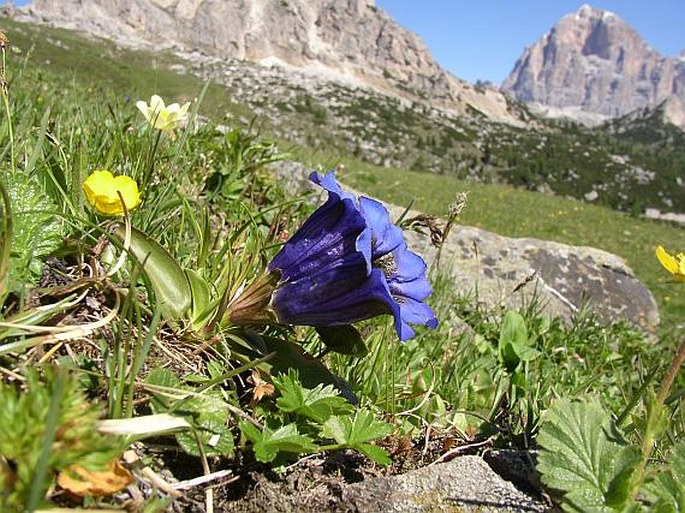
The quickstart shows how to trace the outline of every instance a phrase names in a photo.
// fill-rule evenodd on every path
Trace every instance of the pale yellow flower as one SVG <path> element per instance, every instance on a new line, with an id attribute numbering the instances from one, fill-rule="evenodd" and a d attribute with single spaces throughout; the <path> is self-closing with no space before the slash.
<path id="1" fill-rule="evenodd" d="M 190 101 L 181 106 L 177 102 L 166 106 L 163 99 L 157 95 L 153 95 L 149 104 L 144 101 L 140 101 L 136 102 L 136 106 L 145 117 L 151 126 L 164 132 L 173 137 L 175 128 L 187 118 L 187 113 L 190 106 Z"/>
<path id="2" fill-rule="evenodd" d="M 685 253 L 680 253 L 673 255 L 670 254 L 660 245 L 656 247 L 655 252 L 657 258 L 663 267 L 679 281 L 685 281 Z"/>
<path id="3" fill-rule="evenodd" d="M 108 215 L 122 215 L 125 211 L 121 199 L 122 198 L 127 210 L 132 210 L 140 204 L 141 200 L 138 189 L 137 183 L 131 178 L 127 176 L 121 175 L 114 177 L 110 171 L 104 170 L 95 170 L 83 183 L 83 189 L 86 195 L 88 201 L 98 212 Z"/>

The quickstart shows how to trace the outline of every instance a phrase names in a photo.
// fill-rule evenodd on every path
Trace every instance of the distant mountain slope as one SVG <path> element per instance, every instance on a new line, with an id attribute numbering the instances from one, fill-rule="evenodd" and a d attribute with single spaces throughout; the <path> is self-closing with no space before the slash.
<path id="1" fill-rule="evenodd" d="M 666 58 L 649 46 L 634 29 L 614 13 L 584 5 L 575 13 L 564 16 L 550 31 L 525 51 L 501 88 L 525 103 L 545 107 L 549 113 L 568 114 L 575 118 L 596 119 L 621 116 L 644 107 L 653 107 L 674 96 L 667 114 L 673 117 L 667 120 L 684 127 L 685 110 L 681 110 L 685 95 L 685 60 L 681 58 Z"/>
<path id="2" fill-rule="evenodd" d="M 112 39 L 124 44 L 199 51 L 213 56 L 267 63 L 280 63 L 324 74 L 332 79 L 369 87 L 464 114 L 475 110 L 495 120 L 516 123 L 523 114 L 498 91 L 475 88 L 451 75 L 438 65 L 421 39 L 398 24 L 370 0 L 186 0 L 34 0 L 18 18 L 71 28 Z"/>

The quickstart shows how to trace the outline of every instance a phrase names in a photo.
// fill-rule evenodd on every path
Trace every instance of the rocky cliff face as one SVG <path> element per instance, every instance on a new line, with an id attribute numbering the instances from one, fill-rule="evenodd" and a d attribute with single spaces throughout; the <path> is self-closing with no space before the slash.
<path id="1" fill-rule="evenodd" d="M 550 31 L 525 51 L 501 88 L 525 103 L 546 107 L 548 111 L 583 116 L 611 117 L 620 116 L 639 108 L 655 106 L 674 97 L 685 101 L 685 60 L 681 58 L 668 58 L 661 55 L 647 44 L 635 30 L 613 13 L 584 5 L 575 13 L 564 16 Z M 664 111 L 673 115 L 672 121 L 682 121 L 683 114 L 677 107 L 683 101 L 669 101 L 669 109 Z"/>
<path id="2" fill-rule="evenodd" d="M 496 91 L 474 88 L 441 69 L 420 38 L 397 24 L 370 0 L 34 0 L 20 17 L 75 29 L 115 40 L 123 44 L 196 51 L 215 56 L 273 64 L 283 64 L 327 75 L 332 79 L 375 88 L 384 92 L 420 100 L 462 113 L 475 109 L 492 118 L 514 123 L 519 115 L 502 94 Z"/>

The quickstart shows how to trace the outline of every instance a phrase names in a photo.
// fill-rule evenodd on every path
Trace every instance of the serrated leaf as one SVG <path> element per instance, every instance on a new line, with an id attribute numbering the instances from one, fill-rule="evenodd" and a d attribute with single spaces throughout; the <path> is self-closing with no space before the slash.
<path id="1" fill-rule="evenodd" d="M 367 442 L 383 438 L 389 435 L 393 429 L 392 425 L 375 419 L 373 413 L 367 410 L 358 410 L 354 416 L 332 416 L 324 423 L 323 436 L 334 439 L 337 443 L 362 452 L 379 463 L 385 464 L 390 461 L 385 450 L 378 447 L 370 450 Z M 385 454 L 385 458 L 380 455 Z"/>
<path id="2" fill-rule="evenodd" d="M 40 274 L 42 266 L 40 258 L 56 250 L 63 240 L 64 236 L 63 224 L 55 214 L 58 209 L 54 203 L 43 191 L 39 184 L 30 177 L 20 172 L 0 173 L 0 177 L 6 185 L 6 191 L 10 200 L 10 209 L 12 217 L 12 236 L 10 242 L 10 284 L 25 281 L 32 281 Z"/>
<path id="3" fill-rule="evenodd" d="M 219 391 L 209 390 L 199 394 L 193 394 L 191 387 L 182 383 L 176 374 L 167 369 L 153 369 L 148 376 L 146 383 L 168 390 L 152 391 L 151 405 L 153 410 L 157 413 L 171 412 L 175 415 L 185 419 L 193 426 L 193 431 L 184 431 L 175 435 L 178 443 L 187 453 L 196 456 L 200 455 L 197 442 L 198 438 L 206 455 L 212 456 L 229 455 L 234 449 L 233 435 L 227 426 L 229 413 Z"/>
<path id="4" fill-rule="evenodd" d="M 319 384 L 331 384 L 337 388 L 345 399 L 353 404 L 358 404 L 357 399 L 347 383 L 333 374 L 321 361 L 304 351 L 300 345 L 286 340 L 266 336 L 259 339 L 263 342 L 267 353 L 274 352 L 273 356 L 264 364 L 259 367 L 272 375 L 286 374 L 289 370 L 297 370 L 299 378 L 303 385 L 309 387 L 315 387 Z"/>
<path id="5" fill-rule="evenodd" d="M 172 371 L 168 369 L 158 368 L 153 368 L 148 375 L 146 379 L 146 383 L 153 385 L 164 387 L 180 389 L 182 386 L 180 378 Z"/>
<path id="6" fill-rule="evenodd" d="M 369 444 L 359 444 L 354 447 L 358 450 L 363 454 L 378 464 L 386 466 L 391 464 L 392 461 L 387 450 L 381 447 Z"/>
<path id="7" fill-rule="evenodd" d="M 566 511 L 579 512 L 603 512 L 622 511 L 628 499 L 628 485 L 633 471 L 640 457 L 637 449 L 619 442 L 613 434 L 610 415 L 605 411 L 596 399 L 583 403 L 560 399 L 546 414 L 537 441 L 542 448 L 539 456 L 537 469 L 541 473 L 543 484 L 565 492 L 563 506 Z"/>
<path id="8" fill-rule="evenodd" d="M 154 291 L 156 300 L 159 304 L 163 317 L 167 320 L 178 320 L 188 313 L 192 303 L 192 292 L 188 277 L 182 268 L 164 248 L 153 239 L 137 229 L 131 228 L 130 252 L 141 265 Z M 123 244 L 125 237 L 125 228 L 122 224 L 116 228 L 115 234 Z"/>
<path id="9" fill-rule="evenodd" d="M 265 463 L 273 461 L 280 453 L 300 454 L 315 451 L 318 447 L 311 437 L 299 433 L 295 424 L 291 423 L 274 430 L 265 425 L 261 432 L 253 425 L 246 421 L 241 421 L 239 426 L 244 435 L 253 443 L 253 449 L 257 460 Z"/>
<path id="10" fill-rule="evenodd" d="M 275 403 L 281 411 L 302 415 L 317 422 L 322 423 L 333 415 L 349 413 L 353 411 L 352 405 L 339 395 L 337 390 L 331 385 L 324 386 L 320 384 L 314 389 L 304 388 L 297 378 L 297 372 L 291 371 L 273 380 L 281 395 Z"/>

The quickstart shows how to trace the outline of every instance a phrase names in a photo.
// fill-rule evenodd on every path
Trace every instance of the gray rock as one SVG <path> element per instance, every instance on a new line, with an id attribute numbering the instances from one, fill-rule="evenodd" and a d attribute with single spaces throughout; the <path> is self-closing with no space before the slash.
<path id="1" fill-rule="evenodd" d="M 463 456 L 446 463 L 426 467 L 397 476 L 377 478 L 344 487 L 342 494 L 345 507 L 341 511 L 360 513 L 384 512 L 403 513 L 436 512 L 520 513 L 551 511 L 551 507 L 540 499 L 527 494 L 519 490 L 510 482 L 503 479 L 491 469 L 484 460 L 476 456 Z"/>
<path id="2" fill-rule="evenodd" d="M 575 246 L 529 238 L 514 238 L 504 237 L 475 227 L 457 226 L 443 244 L 440 269 L 450 274 L 456 290 L 463 294 L 475 294 L 478 301 L 488 308 L 519 308 L 536 299 L 548 314 L 570 319 L 585 303 L 606 322 L 626 320 L 650 333 L 656 330 L 660 319 L 657 305 L 649 289 L 639 281 L 621 257 L 595 248 Z M 409 232 L 407 238 L 409 246 L 429 262 L 435 261 L 437 251 L 427 235 Z M 403 210 L 392 206 L 391 213 L 396 216 Z"/>

